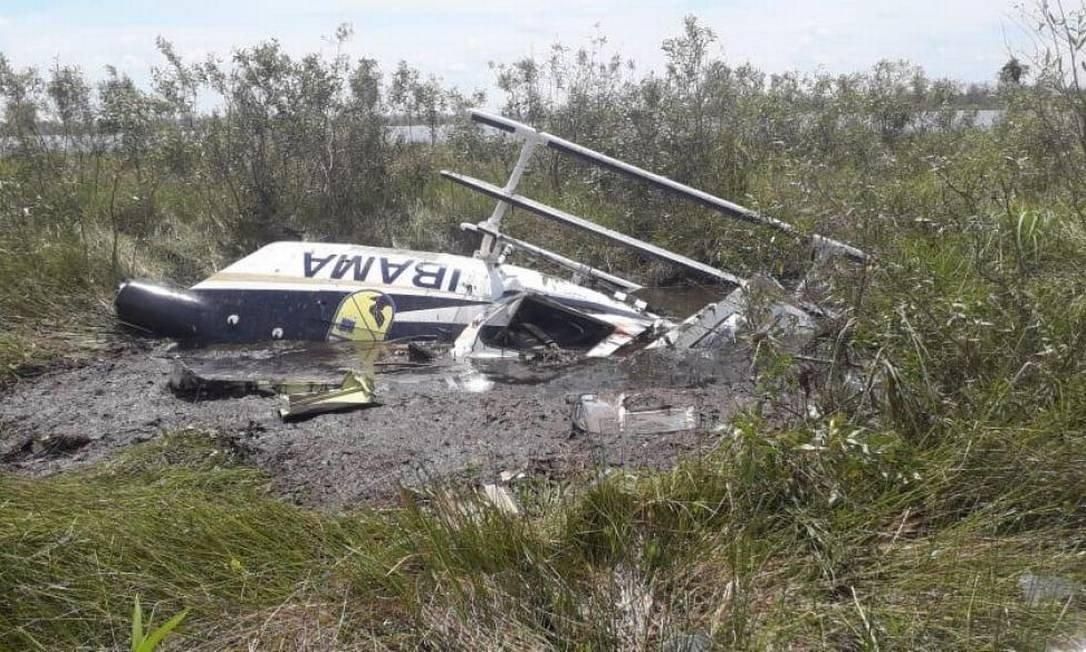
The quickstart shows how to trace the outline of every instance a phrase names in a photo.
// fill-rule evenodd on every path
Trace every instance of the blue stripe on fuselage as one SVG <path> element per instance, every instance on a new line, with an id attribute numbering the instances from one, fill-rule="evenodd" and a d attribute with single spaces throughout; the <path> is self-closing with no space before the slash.
<path id="1" fill-rule="evenodd" d="M 281 339 L 292 340 L 325 341 L 334 315 L 343 298 L 356 291 L 320 290 L 316 291 L 234 289 L 200 289 L 191 291 L 204 299 L 205 304 L 197 339 L 210 342 L 259 342 L 273 339 L 273 331 L 281 328 Z M 425 337 L 431 339 L 454 340 L 465 324 L 401 322 L 396 316 L 420 310 L 487 304 L 485 301 L 385 292 L 394 304 L 393 323 L 386 340 Z M 234 325 L 227 320 L 233 315 L 238 316 Z"/>

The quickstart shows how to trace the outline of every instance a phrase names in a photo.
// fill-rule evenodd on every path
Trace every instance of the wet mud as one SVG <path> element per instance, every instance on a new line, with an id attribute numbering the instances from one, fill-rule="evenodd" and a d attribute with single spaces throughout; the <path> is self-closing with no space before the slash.
<path id="1" fill-rule="evenodd" d="M 530 364 L 506 361 L 471 367 L 442 363 L 377 366 L 376 394 L 379 405 L 345 413 L 321 415 L 298 423 L 284 423 L 277 414 L 278 398 L 257 393 L 238 396 L 227 393 L 178 395 L 167 386 L 181 358 L 198 370 L 210 363 L 248 378 L 269 374 L 290 375 L 291 360 L 317 361 L 304 374 L 314 378 L 336 377 L 340 368 L 321 354 L 271 351 L 219 360 L 214 356 L 143 344 L 126 347 L 73 368 L 53 370 L 0 392 L 0 470 L 35 475 L 55 473 L 111 458 L 131 446 L 185 428 L 210 429 L 229 439 L 248 461 L 268 473 L 280 494 L 302 504 L 334 508 L 394 501 L 400 488 L 438 482 L 495 482 L 503 471 L 558 479 L 600 467 L 667 468 L 684 456 L 699 455 L 716 444 L 732 415 L 752 399 L 748 353 L 738 349 L 712 358 L 644 352 L 626 360 L 562 360 Z M 645 404 L 695 407 L 696 429 L 667 433 L 583 433 L 571 426 L 573 403 L 584 393 L 624 393 Z"/>

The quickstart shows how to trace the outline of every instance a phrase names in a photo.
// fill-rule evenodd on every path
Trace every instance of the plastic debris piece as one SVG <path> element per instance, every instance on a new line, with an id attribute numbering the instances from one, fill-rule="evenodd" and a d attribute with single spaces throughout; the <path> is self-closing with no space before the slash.
<path id="1" fill-rule="evenodd" d="M 632 396 L 621 394 L 611 400 L 594 394 L 586 394 L 579 397 L 574 404 L 572 419 L 574 427 L 583 432 L 594 434 L 662 434 L 696 429 L 698 425 L 698 418 L 694 406 L 685 406 L 655 405 L 651 408 L 644 407 L 646 397 L 636 395 Z"/>
<path id="2" fill-rule="evenodd" d="M 574 405 L 572 419 L 574 427 L 583 432 L 594 434 L 615 434 L 620 431 L 618 409 L 609 402 L 593 394 L 581 395 Z"/>
<path id="3" fill-rule="evenodd" d="M 502 512 L 509 515 L 519 515 L 520 509 L 516 501 L 508 489 L 502 486 L 494 484 L 484 484 L 482 487 L 482 496 L 497 509 Z"/>
<path id="4" fill-rule="evenodd" d="M 471 393 L 479 393 L 488 391 L 493 388 L 494 382 L 482 374 L 472 369 L 456 374 L 451 374 L 445 377 L 446 385 L 451 389 Z"/>
<path id="5" fill-rule="evenodd" d="M 620 428 L 624 433 L 639 434 L 660 434 L 690 430 L 697 427 L 697 418 L 693 406 L 686 407 L 668 407 L 656 410 L 632 411 L 624 408 L 620 410 Z"/>
<path id="6" fill-rule="evenodd" d="M 665 641 L 661 649 L 665 652 L 707 652 L 713 648 L 712 640 L 705 632 L 696 632 L 692 633 L 683 633 L 672 636 Z"/>
<path id="7" fill-rule="evenodd" d="M 1018 577 L 1018 584 L 1027 603 L 1033 606 L 1047 602 L 1061 602 L 1071 598 L 1082 592 L 1084 587 L 1081 583 L 1061 577 L 1055 576 L 1034 575 L 1030 572 L 1026 572 Z"/>
<path id="8" fill-rule="evenodd" d="M 502 483 L 509 483 L 516 480 L 520 480 L 526 478 L 526 473 L 522 470 L 517 471 L 507 470 L 499 473 L 499 478 Z"/>

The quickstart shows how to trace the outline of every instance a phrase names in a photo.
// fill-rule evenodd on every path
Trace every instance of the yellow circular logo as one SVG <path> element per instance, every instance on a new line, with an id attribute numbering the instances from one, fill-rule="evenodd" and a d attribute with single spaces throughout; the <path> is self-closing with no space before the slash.
<path id="1" fill-rule="evenodd" d="M 375 342 L 385 340 L 393 322 L 395 311 L 395 307 L 391 298 L 380 292 L 372 290 L 363 290 L 351 294 L 343 299 L 336 311 L 328 335 L 328 340 L 336 341 Z"/>

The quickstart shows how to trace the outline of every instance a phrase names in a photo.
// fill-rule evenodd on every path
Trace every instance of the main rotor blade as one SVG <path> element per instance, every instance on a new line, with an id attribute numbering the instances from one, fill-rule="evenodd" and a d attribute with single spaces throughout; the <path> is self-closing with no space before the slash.
<path id="1" fill-rule="evenodd" d="M 472 120 L 510 133 L 534 134 L 550 148 L 630 177 L 644 181 L 659 188 L 685 197 L 701 205 L 734 218 L 751 223 L 764 225 L 792 235 L 805 236 L 793 225 L 675 181 L 545 132 L 541 132 L 529 126 L 510 119 L 473 109 L 470 114 Z M 837 250 L 858 261 L 866 260 L 867 255 L 856 247 L 818 234 L 810 234 L 810 238 L 813 244 Z"/>
<path id="2" fill-rule="evenodd" d="M 502 189 L 484 181 L 442 169 L 441 175 L 460 184 L 498 200 L 507 202 L 511 205 L 528 211 L 546 219 L 564 224 L 586 232 L 594 234 L 646 255 L 666 261 L 719 280 L 736 285 L 745 285 L 744 280 L 728 272 L 710 266 L 643 241 L 606 228 L 579 217 L 551 207 L 517 194 L 507 193 Z"/>

